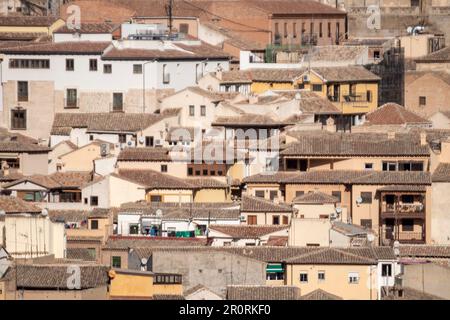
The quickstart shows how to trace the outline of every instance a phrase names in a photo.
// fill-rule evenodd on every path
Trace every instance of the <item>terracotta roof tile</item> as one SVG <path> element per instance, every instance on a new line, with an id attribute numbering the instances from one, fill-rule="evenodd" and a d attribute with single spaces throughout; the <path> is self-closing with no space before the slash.
<path id="1" fill-rule="evenodd" d="M 293 123 L 277 120 L 272 117 L 266 115 L 254 114 L 243 114 L 238 116 L 219 117 L 211 124 L 214 126 L 234 126 L 257 127 L 282 127 Z"/>
<path id="2" fill-rule="evenodd" d="M 109 23 L 103 22 L 105 23 L 81 23 L 80 28 L 76 31 L 83 34 L 92 34 L 107 33 L 111 33 L 115 30 L 121 26 Z M 65 25 L 54 31 L 54 33 L 74 33 L 74 30 L 67 27 L 67 25 Z"/>
<path id="3" fill-rule="evenodd" d="M 125 178 L 133 181 L 139 184 L 143 185 L 148 189 L 188 189 L 186 190 L 198 189 L 199 187 L 186 181 L 187 180 L 166 174 L 162 173 L 152 170 L 144 170 L 124 169 L 119 170 L 119 175 Z"/>
<path id="4" fill-rule="evenodd" d="M 227 300 L 300 300 L 300 288 L 293 286 L 269 286 L 247 285 L 233 285 L 231 286 L 227 286 Z"/>
<path id="5" fill-rule="evenodd" d="M 206 246 L 207 244 L 206 239 L 195 238 L 191 238 L 153 237 L 143 237 L 135 236 L 131 237 L 121 236 L 110 236 L 105 244 L 105 248 L 110 249 L 127 249 L 132 248 L 138 251 L 145 251 L 145 248 L 150 247 L 171 247 L 194 246 Z"/>
<path id="6" fill-rule="evenodd" d="M 270 236 L 268 240 L 266 245 L 269 246 L 277 246 L 284 247 L 288 246 L 288 237 L 280 236 Z"/>
<path id="7" fill-rule="evenodd" d="M 59 18 L 52 16 L 0 16 L 0 26 L 16 26 L 37 27 L 49 27 L 53 25 Z"/>
<path id="8" fill-rule="evenodd" d="M 284 204 L 276 204 L 272 201 L 261 198 L 248 195 L 243 195 L 242 197 L 241 208 L 242 212 L 288 212 L 288 213 L 292 212 L 292 208 L 288 205 Z"/>
<path id="9" fill-rule="evenodd" d="M 400 248 L 400 257 L 421 258 L 450 258 L 450 246 L 446 245 L 400 245 L 399 250 Z"/>
<path id="10" fill-rule="evenodd" d="M 305 295 L 301 296 L 300 300 L 343 300 L 342 298 L 336 295 L 330 293 L 321 289 L 317 289 Z"/>
<path id="11" fill-rule="evenodd" d="M 305 204 L 303 203 L 309 204 L 313 203 L 314 204 L 335 203 L 339 202 L 339 199 L 333 196 L 324 193 L 319 191 L 314 191 L 297 197 L 293 199 L 293 203 L 296 204 Z"/>
<path id="12" fill-rule="evenodd" d="M 164 161 L 168 162 L 172 161 L 172 157 L 171 157 L 167 148 L 152 148 L 148 147 L 146 148 L 129 148 L 123 149 L 120 153 L 118 157 L 118 161 Z"/>
<path id="13" fill-rule="evenodd" d="M 376 82 L 380 81 L 380 77 L 374 74 L 362 66 L 347 66 L 343 67 L 315 67 L 311 70 L 324 78 L 326 82 L 332 82 L 355 81 L 363 81 Z"/>
<path id="14" fill-rule="evenodd" d="M 7 214 L 32 213 L 41 213 L 42 209 L 19 198 L 6 196 L 0 196 L 0 210 L 3 210 Z"/>
<path id="15" fill-rule="evenodd" d="M 317 251 L 305 254 L 292 258 L 286 260 L 286 263 L 291 264 L 336 264 L 365 265 L 371 265 L 377 263 L 377 259 L 370 255 L 360 255 L 347 249 L 326 248 Z"/>
<path id="16" fill-rule="evenodd" d="M 95 261 L 95 257 L 94 257 L 90 254 L 89 249 L 85 248 L 67 248 L 66 251 L 67 255 L 67 259 L 75 260 L 90 261 Z"/>
<path id="17" fill-rule="evenodd" d="M 450 163 L 440 163 L 436 169 L 435 170 L 432 176 L 432 181 L 435 182 L 446 182 L 450 183 Z"/>
<path id="18" fill-rule="evenodd" d="M 0 49 L 0 53 L 13 54 L 42 55 L 63 54 L 97 54 L 99 55 L 103 53 L 106 48 L 110 45 L 110 42 L 81 41 L 80 41 L 70 42 L 56 42 L 34 43 L 29 43 L 19 47 L 16 47 Z"/>
<path id="19" fill-rule="evenodd" d="M 332 7 L 332 6 L 313 1 L 253 1 L 248 2 L 253 5 L 271 14 L 276 15 L 293 15 L 295 16 L 300 15 L 323 14 L 342 15 L 346 15 L 346 12 L 337 9 Z"/>
<path id="20" fill-rule="evenodd" d="M 17 264 L 17 288 L 24 289 L 46 289 L 69 290 L 67 286 L 67 279 L 68 269 L 67 265 L 27 265 Z M 107 286 L 109 280 L 107 267 L 98 265 L 79 265 L 81 273 L 81 289 L 85 289 L 94 288 L 102 286 Z"/>
<path id="21" fill-rule="evenodd" d="M 209 229 L 228 235 L 232 238 L 239 239 L 257 239 L 261 237 L 278 231 L 286 230 L 290 227 L 286 226 L 280 226 L 258 225 L 210 225 Z"/>
<path id="22" fill-rule="evenodd" d="M 46 176 L 42 175 L 38 175 L 28 176 L 18 180 L 12 182 L 4 186 L 4 188 L 10 188 L 14 189 L 14 186 L 20 183 L 27 181 L 41 186 L 48 189 L 75 188 L 81 188 L 85 184 L 92 180 L 92 172 L 58 172 Z"/>
<path id="23" fill-rule="evenodd" d="M 398 125 L 415 124 L 430 125 L 431 127 L 431 122 L 414 113 L 399 105 L 395 103 L 387 103 L 375 110 L 367 114 L 366 117 L 367 123 L 366 121 L 365 125 Z"/>
<path id="24" fill-rule="evenodd" d="M 434 52 L 426 56 L 422 57 L 419 58 L 415 60 L 416 62 L 425 63 L 442 62 L 446 62 L 450 61 L 450 47 L 446 47 L 442 49 Z"/>

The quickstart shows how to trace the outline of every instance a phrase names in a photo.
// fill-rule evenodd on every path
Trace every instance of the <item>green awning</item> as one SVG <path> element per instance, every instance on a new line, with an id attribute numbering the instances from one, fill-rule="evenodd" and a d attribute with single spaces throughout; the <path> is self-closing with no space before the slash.
<path id="1" fill-rule="evenodd" d="M 284 271 L 282 264 L 268 264 L 266 270 L 267 273 L 283 273 Z"/>

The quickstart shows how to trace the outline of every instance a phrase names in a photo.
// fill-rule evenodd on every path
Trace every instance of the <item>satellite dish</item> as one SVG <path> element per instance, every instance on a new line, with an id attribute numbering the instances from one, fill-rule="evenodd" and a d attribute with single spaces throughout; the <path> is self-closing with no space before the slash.
<path id="1" fill-rule="evenodd" d="M 161 209 L 157 209 L 156 212 L 156 216 L 162 216 L 163 215 L 163 211 Z"/>
<path id="2" fill-rule="evenodd" d="M 145 140 L 145 138 L 144 137 L 140 137 L 139 139 L 139 143 L 142 144 L 144 144 Z"/>
<path id="3" fill-rule="evenodd" d="M 41 212 L 41 214 L 43 217 L 47 217 L 48 215 L 48 210 L 47 209 L 43 209 Z"/>
<path id="4" fill-rule="evenodd" d="M 361 204 L 363 201 L 362 197 L 358 197 L 356 200 L 357 205 L 358 204 Z"/>
<path id="5" fill-rule="evenodd" d="M 148 261 L 148 259 L 144 258 L 141 259 L 141 264 L 144 265 L 146 265 Z"/>
<path id="6" fill-rule="evenodd" d="M 337 214 L 341 214 L 342 212 L 342 208 L 341 207 L 337 207 L 335 210 Z"/>
<path id="7" fill-rule="evenodd" d="M 113 270 L 109 270 L 108 275 L 111 279 L 114 279 L 116 276 L 116 272 Z"/>
<path id="8" fill-rule="evenodd" d="M 412 34 L 413 28 L 414 27 L 409 26 L 407 29 L 407 33 L 410 34 Z"/>
<path id="9" fill-rule="evenodd" d="M 6 215 L 6 214 L 5 210 L 0 210 L 0 216 Z"/>
<path id="10" fill-rule="evenodd" d="M 371 233 L 367 234 L 367 239 L 369 242 L 373 242 L 375 240 L 375 236 Z"/>

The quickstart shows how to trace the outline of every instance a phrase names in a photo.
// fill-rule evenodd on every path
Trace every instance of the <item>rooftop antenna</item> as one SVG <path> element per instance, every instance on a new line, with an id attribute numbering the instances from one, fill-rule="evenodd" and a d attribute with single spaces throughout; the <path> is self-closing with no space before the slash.
<path id="1" fill-rule="evenodd" d="M 172 34 L 173 20 L 173 0 L 169 0 L 168 6 L 167 4 L 166 6 L 166 10 L 168 18 L 169 37 L 169 39 Z"/>

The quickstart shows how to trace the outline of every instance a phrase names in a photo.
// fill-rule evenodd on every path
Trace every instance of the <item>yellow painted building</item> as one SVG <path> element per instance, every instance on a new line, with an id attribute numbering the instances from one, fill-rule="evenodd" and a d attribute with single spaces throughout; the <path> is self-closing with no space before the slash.
<path id="1" fill-rule="evenodd" d="M 16 17 L 10 16 L 12 17 L 2 17 L 2 22 L 0 26 L 0 34 L 30 34 L 51 36 L 54 31 L 65 25 L 65 21 L 62 19 L 54 17 L 40 16 L 26 16 Z"/>
<path id="2" fill-rule="evenodd" d="M 379 77 L 361 66 L 348 66 L 346 67 L 317 67 L 306 71 L 299 77 L 293 81 L 293 87 L 299 89 L 306 89 L 314 92 L 320 96 L 328 99 L 345 114 L 364 114 L 375 110 L 378 106 L 378 90 L 380 79 Z"/>
<path id="3" fill-rule="evenodd" d="M 182 276 L 175 274 L 156 274 L 152 272 L 126 269 L 113 269 L 109 271 L 110 283 L 109 291 L 111 299 L 122 299 L 126 298 L 133 299 L 153 299 L 159 295 L 181 296 L 183 294 L 182 283 Z"/>
<path id="4" fill-rule="evenodd" d="M 256 94 L 260 94 L 265 92 L 269 90 L 290 90 L 294 89 L 294 86 L 293 81 L 281 82 L 273 82 L 254 81 L 251 85 L 251 92 Z"/>

